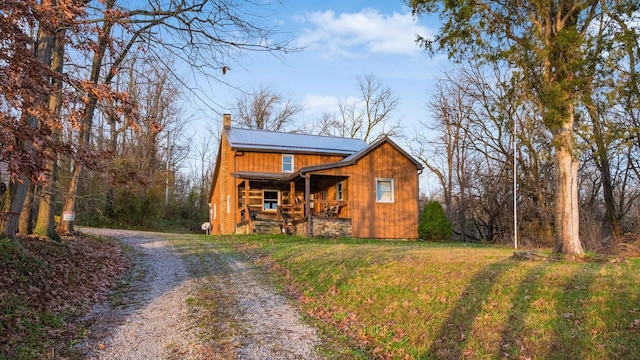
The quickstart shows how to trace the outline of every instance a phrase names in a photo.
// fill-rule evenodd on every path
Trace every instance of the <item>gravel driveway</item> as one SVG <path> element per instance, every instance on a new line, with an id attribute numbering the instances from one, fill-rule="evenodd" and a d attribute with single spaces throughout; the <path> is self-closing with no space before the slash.
<path id="1" fill-rule="evenodd" d="M 303 323 L 299 314 L 286 298 L 276 292 L 265 280 L 264 275 L 251 264 L 237 257 L 234 253 L 218 247 L 213 242 L 204 242 L 194 237 L 186 241 L 175 235 L 103 229 L 82 228 L 81 232 L 117 238 L 134 249 L 136 261 L 126 293 L 122 294 L 118 306 L 103 304 L 96 306 L 86 318 L 89 332 L 87 341 L 80 345 L 87 353 L 89 359 L 194 359 L 217 358 L 256 359 L 320 359 L 315 350 L 319 342 L 315 329 Z M 225 301 L 219 301 L 220 310 L 233 322 L 233 346 L 222 354 L 210 353 L 215 347 L 208 346 L 209 353 L 203 352 L 203 339 L 189 314 L 187 303 L 195 294 L 198 286 L 209 286 L 214 294 Z M 188 252 L 198 253 L 199 266 L 205 266 L 213 281 L 192 274 L 194 255 L 190 257 Z"/>

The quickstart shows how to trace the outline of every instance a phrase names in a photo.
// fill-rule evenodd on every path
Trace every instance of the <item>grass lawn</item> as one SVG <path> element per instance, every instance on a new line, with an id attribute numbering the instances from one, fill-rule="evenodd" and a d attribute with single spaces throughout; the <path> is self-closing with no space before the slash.
<path id="1" fill-rule="evenodd" d="M 322 332 L 334 340 L 341 339 L 351 345 L 351 351 L 341 353 L 340 357 L 363 358 L 436 358 L 440 359 L 481 358 L 631 359 L 640 357 L 640 259 L 598 262 L 540 261 L 518 261 L 510 259 L 514 250 L 489 246 L 343 239 L 338 240 L 272 236 L 237 236 L 214 238 L 208 241 L 233 241 L 240 251 L 252 254 L 263 265 L 275 271 L 283 286 L 298 297 L 304 312 L 316 321 Z"/>

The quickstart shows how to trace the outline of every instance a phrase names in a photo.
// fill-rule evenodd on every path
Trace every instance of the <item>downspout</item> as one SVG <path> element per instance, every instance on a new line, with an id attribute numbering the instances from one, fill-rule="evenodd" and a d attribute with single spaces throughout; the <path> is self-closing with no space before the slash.
<path id="1" fill-rule="evenodd" d="M 419 225 L 421 220 L 422 210 L 421 208 L 420 210 L 420 197 L 419 177 L 422 173 L 424 169 L 419 169 L 416 176 L 418 196 L 416 198 L 417 216 L 417 224 Z M 420 237 L 418 229 L 416 229 L 417 237 L 418 240 L 420 240 Z"/>

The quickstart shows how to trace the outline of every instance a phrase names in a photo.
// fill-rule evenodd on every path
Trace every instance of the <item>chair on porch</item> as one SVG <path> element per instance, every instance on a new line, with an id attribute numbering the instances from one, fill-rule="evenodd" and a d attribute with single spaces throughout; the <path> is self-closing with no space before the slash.
<path id="1" fill-rule="evenodd" d="M 319 216 L 322 217 L 338 217 L 340 213 L 341 209 L 341 208 L 346 205 L 344 203 L 340 203 L 328 207 L 322 211 L 320 212 Z"/>

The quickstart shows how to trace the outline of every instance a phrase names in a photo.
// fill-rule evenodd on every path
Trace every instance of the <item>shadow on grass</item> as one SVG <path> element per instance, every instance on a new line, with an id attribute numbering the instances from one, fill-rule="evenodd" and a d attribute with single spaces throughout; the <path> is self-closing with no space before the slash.
<path id="1" fill-rule="evenodd" d="M 464 353 L 474 321 L 482 310 L 483 303 L 488 299 L 498 278 L 517 263 L 509 260 L 491 264 L 478 272 L 471 279 L 463 292 L 442 324 L 436 339 L 423 358 L 448 359 L 459 359 L 464 357 Z"/>
<path id="2" fill-rule="evenodd" d="M 580 266 L 573 276 L 567 277 L 556 296 L 556 314 L 551 326 L 555 334 L 555 338 L 550 347 L 547 357 L 560 359 L 570 358 L 579 359 L 594 353 L 591 349 L 586 349 L 596 345 L 591 341 L 592 337 L 589 326 L 587 322 L 591 288 L 601 269 L 601 264 L 590 263 Z"/>
<path id="3" fill-rule="evenodd" d="M 617 349 L 610 348 L 616 341 L 611 341 L 616 335 L 615 324 L 619 316 L 614 309 L 629 301 L 628 294 L 611 292 L 604 288 L 600 289 L 595 283 L 599 279 L 602 268 L 609 265 L 593 263 L 584 263 L 556 264 L 542 263 L 528 271 L 514 295 L 509 316 L 502 333 L 500 347 L 495 357 L 564 359 L 599 358 L 636 358 L 630 348 L 637 349 L 637 345 L 624 335 L 620 336 L 621 346 Z M 537 301 L 552 301 L 547 313 L 541 314 L 543 319 L 534 320 Z M 563 271 L 573 271 L 557 279 L 552 276 L 545 278 L 545 274 L 559 273 Z M 539 297 L 529 299 L 529 295 L 538 293 Z M 628 333 L 628 329 L 623 329 L 622 334 Z"/>
<path id="4" fill-rule="evenodd" d="M 529 270 L 513 296 L 512 301 L 513 306 L 510 310 L 507 320 L 500 339 L 500 347 L 495 357 L 498 358 L 506 356 L 513 356 L 526 355 L 526 347 L 519 335 L 523 333 L 525 326 L 525 320 L 529 313 L 533 305 L 529 299 L 533 289 L 549 267 L 548 263 L 544 262 L 539 264 L 530 270 Z"/>

